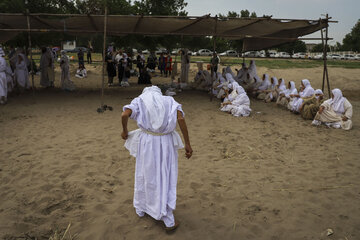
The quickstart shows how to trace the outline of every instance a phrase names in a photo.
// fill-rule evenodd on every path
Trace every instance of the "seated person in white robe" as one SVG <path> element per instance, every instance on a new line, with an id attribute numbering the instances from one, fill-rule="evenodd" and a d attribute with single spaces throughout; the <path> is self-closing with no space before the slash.
<path id="1" fill-rule="evenodd" d="M 185 141 L 186 158 L 190 158 L 192 154 L 188 133 L 184 117 L 184 113 L 180 104 L 175 101 L 171 96 L 163 96 L 160 89 L 155 86 L 145 88 L 140 96 L 133 99 L 129 105 L 124 106 L 122 116 L 123 131 L 121 135 L 123 139 L 126 139 L 125 146 L 136 159 L 135 169 L 134 206 L 136 212 L 139 217 L 143 217 L 145 213 L 153 218 L 164 222 L 166 230 L 173 230 L 180 224 L 174 217 L 173 212 L 176 206 L 176 192 L 178 169 L 178 149 L 183 148 L 184 146 L 180 137 L 176 130 L 176 125 L 178 122 Z M 137 122 L 139 129 L 129 132 L 128 133 L 127 124 L 129 117 Z"/>
<path id="2" fill-rule="evenodd" d="M 352 123 L 351 119 L 353 114 L 352 104 L 344 97 L 343 97 L 342 93 L 340 89 L 333 89 L 331 98 L 323 102 L 312 123 L 314 125 L 319 125 L 324 124 L 329 127 L 340 128 L 346 130 L 350 130 L 352 127 Z"/>
<path id="3" fill-rule="evenodd" d="M 307 79 L 303 79 L 301 82 L 301 88 L 299 94 L 293 95 L 294 98 L 291 111 L 295 113 L 299 113 L 300 108 L 303 103 L 304 99 L 306 99 L 305 100 L 313 97 L 315 93 L 315 91 L 311 86 L 310 81 Z"/>
<path id="4" fill-rule="evenodd" d="M 226 102 L 222 103 L 223 109 L 227 109 L 227 111 L 236 117 L 245 116 L 249 116 L 251 112 L 250 104 L 250 100 L 245 91 L 242 87 L 238 85 L 234 85 L 234 90 L 232 90 L 236 92 L 235 98 L 228 102 Z"/>
<path id="5" fill-rule="evenodd" d="M 80 78 L 86 78 L 87 76 L 87 71 L 83 64 L 80 64 L 80 65 L 76 72 L 75 77 Z"/>
<path id="6" fill-rule="evenodd" d="M 231 110 L 231 106 L 229 105 L 236 97 L 238 95 L 236 89 L 239 85 L 236 81 L 232 82 L 233 83 L 228 84 L 228 88 L 225 92 L 225 97 L 222 103 L 221 104 L 220 110 L 225 112 L 229 112 L 229 114 Z"/>
<path id="7" fill-rule="evenodd" d="M 263 100 L 265 99 L 266 95 L 266 90 L 271 87 L 271 82 L 270 82 L 268 74 L 263 74 L 263 80 L 260 86 L 259 87 L 254 89 L 253 92 L 253 93 L 258 99 Z"/>
<path id="8" fill-rule="evenodd" d="M 288 105 L 291 99 L 290 95 L 296 94 L 298 93 L 296 88 L 295 86 L 295 82 L 291 81 L 289 81 L 288 84 L 288 88 L 287 88 L 279 93 L 279 96 L 276 103 L 279 107 L 280 106 L 287 108 Z M 285 83 L 285 80 L 284 81 Z"/>
<path id="9" fill-rule="evenodd" d="M 276 77 L 272 77 L 271 80 L 271 87 L 269 89 L 265 91 L 266 93 L 266 95 L 264 100 L 267 104 L 268 103 L 272 101 L 276 100 L 277 96 L 278 79 Z"/>

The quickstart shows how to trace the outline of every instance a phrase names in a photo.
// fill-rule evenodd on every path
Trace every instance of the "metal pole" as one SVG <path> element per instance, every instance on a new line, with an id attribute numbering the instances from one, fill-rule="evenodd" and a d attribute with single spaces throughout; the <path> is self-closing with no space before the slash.
<path id="1" fill-rule="evenodd" d="M 326 15 L 326 22 L 327 24 L 326 31 L 325 48 L 325 70 L 327 82 L 328 90 L 329 98 L 331 97 L 330 90 L 330 86 L 328 74 L 327 64 L 326 60 L 327 56 L 328 38 L 328 20 L 329 18 L 327 13 Z"/>
<path id="2" fill-rule="evenodd" d="M 324 66 L 323 71 L 322 89 L 322 91 L 324 91 L 325 79 L 325 68 L 326 62 L 325 58 L 326 60 L 325 53 L 325 45 L 323 35 L 323 29 L 319 30 L 321 31 L 321 37 L 323 49 L 323 62 Z"/>
<path id="3" fill-rule="evenodd" d="M 107 24 L 107 9 L 106 0 L 105 2 L 105 7 L 104 24 L 104 28 L 103 45 L 103 53 L 102 70 L 102 81 L 101 98 L 101 108 L 103 108 L 104 104 L 104 94 L 105 76 L 105 62 L 106 46 L 106 42 Z"/>
<path id="4" fill-rule="evenodd" d="M 30 59 L 31 72 L 32 84 L 33 94 L 35 90 L 34 81 L 34 75 L 33 66 L 32 51 L 31 36 L 29 14 L 28 4 L 28 0 L 25 0 L 26 8 L 27 23 L 28 33 L 28 38 Z"/>

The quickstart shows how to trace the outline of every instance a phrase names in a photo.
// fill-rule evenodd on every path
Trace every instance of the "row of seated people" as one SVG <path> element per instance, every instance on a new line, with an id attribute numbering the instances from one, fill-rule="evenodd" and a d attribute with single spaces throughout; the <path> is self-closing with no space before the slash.
<path id="1" fill-rule="evenodd" d="M 283 78 L 279 79 L 273 77 L 269 80 L 268 74 L 264 74 L 261 80 L 257 75 L 255 61 L 251 61 L 250 68 L 243 64 L 242 68 L 235 75 L 229 67 L 224 68 L 222 73 L 213 73 L 213 76 L 207 71 L 199 71 L 195 78 L 195 85 L 199 89 L 211 89 L 211 94 L 221 99 L 221 110 L 228 112 L 236 116 L 249 116 L 251 110 L 249 96 L 262 100 L 266 103 L 275 102 L 278 106 L 300 115 L 305 119 L 309 120 L 313 120 L 312 125 L 318 125 L 324 124 L 329 127 L 340 128 L 347 130 L 352 129 L 352 106 L 348 100 L 343 95 L 340 89 L 333 89 L 330 99 L 326 100 L 321 89 L 314 90 L 309 80 L 305 79 L 301 80 L 301 85 L 298 90 L 294 81 L 289 81 L 287 84 Z"/>

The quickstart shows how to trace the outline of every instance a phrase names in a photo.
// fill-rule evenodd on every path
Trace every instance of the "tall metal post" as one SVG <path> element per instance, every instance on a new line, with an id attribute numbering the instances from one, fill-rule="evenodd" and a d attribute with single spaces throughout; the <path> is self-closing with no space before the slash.
<path id="1" fill-rule="evenodd" d="M 326 16 L 326 22 L 327 24 L 325 38 L 326 36 L 325 43 L 325 49 L 324 68 L 326 76 L 328 89 L 329 98 L 331 97 L 330 88 L 329 78 L 328 74 L 327 63 L 327 55 L 328 39 L 328 23 L 329 17 L 327 13 Z"/>
<path id="2" fill-rule="evenodd" d="M 30 21 L 29 17 L 28 0 L 25 0 L 26 8 L 27 24 L 28 34 L 28 38 L 29 50 L 30 58 L 31 74 L 32 84 L 33 94 L 35 90 L 34 81 L 34 75 L 33 66 L 32 51 L 31 34 Z"/>

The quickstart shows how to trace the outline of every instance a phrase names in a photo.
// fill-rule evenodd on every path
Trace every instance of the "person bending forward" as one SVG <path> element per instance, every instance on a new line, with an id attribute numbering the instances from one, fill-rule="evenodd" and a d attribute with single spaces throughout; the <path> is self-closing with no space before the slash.
<path id="1" fill-rule="evenodd" d="M 166 230 L 173 230 L 180 224 L 175 219 L 173 214 L 176 204 L 176 192 L 178 169 L 178 155 L 177 150 L 184 147 L 181 139 L 179 135 L 175 130 L 177 121 L 178 122 L 185 141 L 186 158 L 190 158 L 192 154 L 188 133 L 183 111 L 181 105 L 169 96 L 163 96 L 160 89 L 155 86 L 144 88 L 142 94 L 134 99 L 129 105 L 124 106 L 122 116 L 122 123 L 123 127 L 122 138 L 126 139 L 125 146 L 136 159 L 134 198 L 133 202 L 135 210 L 139 217 L 143 217 L 146 213 L 156 220 L 160 220 L 164 222 Z M 128 133 L 127 124 L 129 117 L 137 122 L 139 129 Z"/>

